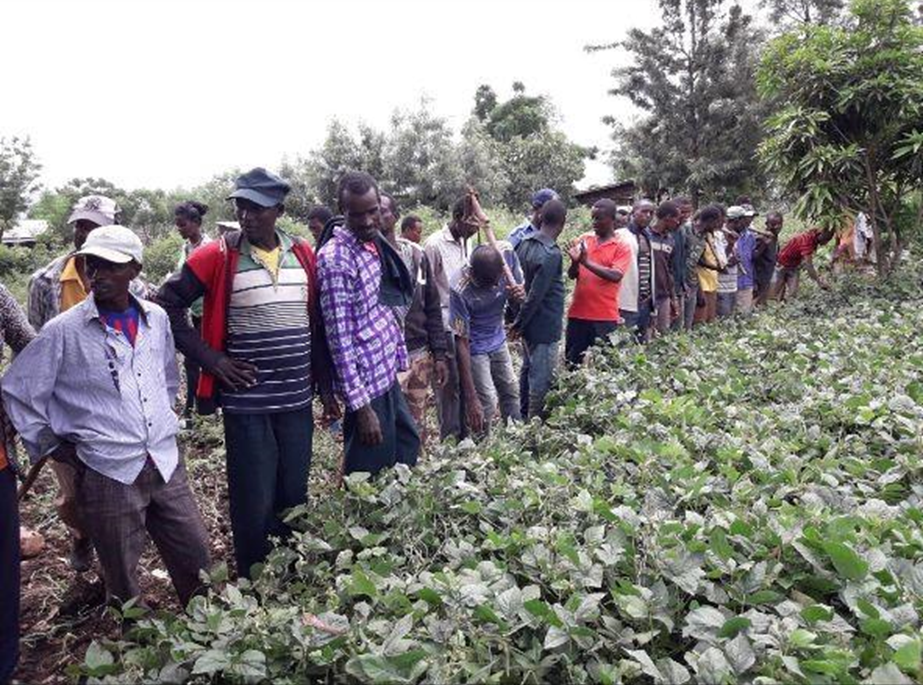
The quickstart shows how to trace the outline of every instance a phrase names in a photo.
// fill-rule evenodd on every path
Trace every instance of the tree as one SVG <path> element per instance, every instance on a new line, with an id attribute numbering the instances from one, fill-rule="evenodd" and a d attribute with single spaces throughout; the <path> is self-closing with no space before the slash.
<path id="1" fill-rule="evenodd" d="M 820 24 L 825 25 L 834 23 L 841 18 L 845 4 L 844 0 L 760 0 L 760 6 L 769 10 L 769 18 L 773 25 L 789 26 L 793 24 Z"/>
<path id="2" fill-rule="evenodd" d="M 752 19 L 735 3 L 725 10 L 725 0 L 660 0 L 661 25 L 650 32 L 632 28 L 625 40 L 606 45 L 588 46 L 588 50 L 624 49 L 634 58 L 629 66 L 613 69 L 616 85 L 609 94 L 624 97 L 646 114 L 634 124 L 626 127 L 611 116 L 603 120 L 612 125 L 617 154 L 611 162 L 617 174 L 629 173 L 647 190 L 689 191 L 696 202 L 701 195 L 720 196 L 742 192 L 754 193 L 764 185 L 754 154 L 760 139 L 759 103 L 755 88 L 756 53 L 763 36 L 752 26 Z"/>
<path id="3" fill-rule="evenodd" d="M 4 138 L 0 139 L 0 240 L 8 229 L 13 227 L 18 216 L 26 210 L 33 195 L 40 186 L 38 179 L 41 166 L 36 157 L 29 138 L 12 137 L 8 140 Z"/>
<path id="4" fill-rule="evenodd" d="M 799 197 L 795 211 L 805 219 L 838 226 L 846 214 L 863 211 L 870 217 L 880 276 L 887 274 L 896 263 L 903 246 L 906 199 L 923 188 L 923 77 L 923 28 L 916 25 L 908 0 L 856 0 L 843 26 L 806 25 L 781 36 L 768 45 L 759 73 L 760 93 L 773 103 L 774 112 L 766 121 L 768 136 L 759 151 L 765 166 L 788 191 Z M 918 229 L 923 218 L 923 204 L 914 219 Z"/>

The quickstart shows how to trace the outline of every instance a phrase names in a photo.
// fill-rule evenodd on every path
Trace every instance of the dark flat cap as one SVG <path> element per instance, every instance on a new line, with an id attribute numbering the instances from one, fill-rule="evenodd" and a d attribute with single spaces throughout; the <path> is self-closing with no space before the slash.
<path id="1" fill-rule="evenodd" d="M 273 207 L 282 203 L 291 188 L 290 184 L 278 176 L 261 167 L 257 167 L 238 177 L 235 182 L 235 191 L 226 199 L 244 198 L 264 207 Z"/>

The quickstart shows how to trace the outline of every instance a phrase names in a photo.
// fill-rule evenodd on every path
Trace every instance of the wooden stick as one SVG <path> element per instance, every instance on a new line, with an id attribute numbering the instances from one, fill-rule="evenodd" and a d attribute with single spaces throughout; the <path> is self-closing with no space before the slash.
<path id="1" fill-rule="evenodd" d="M 34 484 L 49 457 L 48 455 L 43 457 L 31 467 L 26 477 L 18 490 L 17 500 L 21 501 Z"/>
<path id="2" fill-rule="evenodd" d="M 465 220 L 470 221 L 476 221 L 482 229 L 483 228 L 489 244 L 501 255 L 504 274 L 510 286 L 516 285 L 517 283 L 510 268 L 499 247 L 498 241 L 492 228 L 489 219 L 484 212 L 479 203 L 477 192 L 473 188 L 469 188 L 467 192 L 466 213 Z"/>

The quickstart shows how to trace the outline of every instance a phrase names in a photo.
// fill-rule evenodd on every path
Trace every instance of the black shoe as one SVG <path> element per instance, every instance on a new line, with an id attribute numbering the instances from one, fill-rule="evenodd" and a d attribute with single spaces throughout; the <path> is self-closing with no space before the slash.
<path id="1" fill-rule="evenodd" d="M 69 563 L 72 569 L 78 573 L 83 573 L 90 570 L 93 561 L 94 551 L 92 543 L 89 538 L 78 538 L 74 537 L 72 541 L 72 549 L 69 558 Z"/>

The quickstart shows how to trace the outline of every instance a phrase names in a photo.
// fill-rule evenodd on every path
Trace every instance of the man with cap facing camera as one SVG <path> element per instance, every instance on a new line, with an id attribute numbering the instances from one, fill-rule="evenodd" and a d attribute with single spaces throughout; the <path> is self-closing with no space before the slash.
<path id="1" fill-rule="evenodd" d="M 92 231 L 101 226 L 107 226 L 115 223 L 118 210 L 116 203 L 110 198 L 98 195 L 90 195 L 82 198 L 76 203 L 68 219 L 68 224 L 73 226 L 73 238 L 74 250 L 57 258 L 33 274 L 29 282 L 27 312 L 29 321 L 37 333 L 53 318 L 85 300 L 89 291 L 89 281 L 85 269 L 84 258 L 77 254 Z M 59 494 L 55 502 L 58 516 L 67 526 L 71 534 L 72 546 L 69 563 L 78 574 L 89 570 L 93 556 L 93 549 L 76 503 L 76 487 L 74 470 L 65 462 L 56 461 L 51 464 L 59 485 Z"/>
<path id="2" fill-rule="evenodd" d="M 77 502 L 96 550 L 109 597 L 123 602 L 139 595 L 137 565 L 146 544 L 145 528 L 157 547 L 184 606 L 200 587 L 199 572 L 210 565 L 207 533 L 189 487 L 177 444 L 178 419 L 172 409 L 180 382 L 168 316 L 159 306 L 133 297 L 128 288 L 141 269 L 142 243 L 130 229 L 114 225 L 95 229 L 76 254 L 83 257 L 92 295 L 46 325 L 36 339 L 14 361 L 2 382 L 3 399 L 10 417 L 33 461 L 48 455 L 54 460 L 69 463 L 76 472 Z"/>
<path id="3" fill-rule="evenodd" d="M 339 416 L 329 377 L 330 364 L 323 335 L 318 335 L 318 288 L 314 254 L 307 241 L 289 235 L 276 227 L 290 187 L 286 181 L 260 167 L 237 178 L 232 195 L 241 228 L 193 252 L 181 270 L 162 286 L 156 298 L 169 313 L 178 349 L 203 367 L 197 390 L 197 405 L 201 413 L 213 413 L 219 404 L 223 409 L 230 513 L 238 575 L 250 578 L 252 565 L 262 562 L 269 551 L 269 536 L 286 536 L 290 531 L 281 518 L 284 511 L 306 502 L 313 437 L 313 400 L 315 388 L 320 390 L 327 417 Z M 204 297 L 201 336 L 189 323 L 186 310 L 200 297 Z"/>

